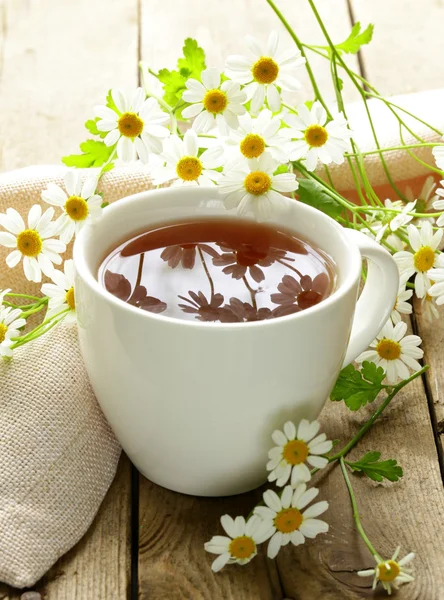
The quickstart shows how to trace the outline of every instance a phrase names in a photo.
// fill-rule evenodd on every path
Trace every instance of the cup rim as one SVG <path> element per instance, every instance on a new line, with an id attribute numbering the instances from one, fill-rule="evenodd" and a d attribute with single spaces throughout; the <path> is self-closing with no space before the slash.
<path id="1" fill-rule="evenodd" d="M 342 227 L 330 217 L 318 210 L 308 205 L 298 202 L 297 210 L 308 213 L 311 218 L 323 221 L 333 228 L 341 239 L 342 243 L 347 247 L 351 266 L 344 279 L 332 293 L 320 303 L 305 310 L 295 313 L 265 320 L 233 323 L 194 321 L 143 311 L 136 307 L 119 299 L 105 289 L 91 271 L 85 255 L 82 251 L 87 240 L 93 229 L 100 226 L 100 220 L 83 227 L 77 235 L 74 242 L 73 255 L 76 277 L 80 277 L 89 288 L 97 294 L 106 302 L 125 312 L 136 314 L 145 319 L 153 319 L 169 325 L 207 329 L 217 328 L 217 330 L 243 327 L 268 327 L 310 317 L 329 308 L 333 304 L 341 300 L 350 290 L 360 276 L 362 259 L 359 250 L 346 236 Z M 182 188 L 172 187 L 148 190 L 127 196 L 114 202 L 105 208 L 107 213 L 125 210 L 125 207 L 154 195 L 166 196 L 191 193 L 195 196 L 207 197 L 215 194 L 215 187 L 205 186 L 193 187 L 187 186 Z M 299 233 L 290 227 L 289 230 L 298 235 Z M 288 202 L 296 202 L 288 198 Z"/>

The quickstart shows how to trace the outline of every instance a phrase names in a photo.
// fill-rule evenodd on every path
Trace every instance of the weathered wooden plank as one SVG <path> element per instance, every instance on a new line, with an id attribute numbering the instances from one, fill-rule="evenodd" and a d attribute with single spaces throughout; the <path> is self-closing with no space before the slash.
<path id="1" fill-rule="evenodd" d="M 444 76 L 444 65 L 441 58 L 444 51 L 444 40 L 442 34 L 442 25 L 444 18 L 444 5 L 441 1 L 427 0 L 420 2 L 413 0 L 371 0 L 351 0 L 355 18 L 365 24 L 371 22 L 375 24 L 373 41 L 364 51 L 366 69 L 371 78 L 371 82 L 382 94 L 400 94 L 442 87 Z"/>
<path id="2" fill-rule="evenodd" d="M 92 116 L 93 106 L 102 102 L 110 86 L 134 86 L 137 80 L 137 0 L 78 0 L 71 6 L 55 0 L 42 0 L 36 3 L 25 0 L 3 0 L 0 12 L 0 89 L 0 164 L 3 171 L 32 164 L 59 163 L 62 155 L 77 151 L 79 142 L 85 139 L 84 121 Z"/>
<path id="3" fill-rule="evenodd" d="M 101 102 L 110 86 L 134 87 L 137 83 L 137 0 L 79 0 L 71 7 L 55 0 L 32 2 L 25 0 L 1 0 L 0 5 L 0 147 L 0 170 L 7 170 L 35 163 L 59 163 L 61 155 L 76 151 L 78 143 L 85 138 L 84 121 L 91 117 L 94 104 Z M 35 588 L 48 600 L 91 600 L 101 598 L 120 600 L 126 597 L 129 584 L 130 559 L 129 555 L 130 463 L 125 457 L 120 464 L 118 474 L 91 528 L 77 546 L 57 563 Z M 2 585 L 0 597 L 16 600 L 21 594 Z"/>
<path id="4" fill-rule="evenodd" d="M 293 42 L 265 0 L 227 0 L 223 2 L 208 2 L 204 0 L 190 0 L 186 2 L 178 2 L 174 0 L 142 0 L 142 57 L 155 70 L 164 67 L 172 68 L 181 52 L 184 38 L 195 37 L 207 53 L 207 65 L 223 69 L 225 59 L 228 55 L 245 53 L 246 49 L 244 37 L 249 34 L 265 42 L 271 30 L 280 31 L 282 47 L 291 47 Z M 288 21 L 303 41 L 310 44 L 326 44 L 322 34 L 306 1 L 277 0 L 276 4 Z M 335 41 L 341 41 L 349 35 L 350 27 L 346 0 L 330 0 L 319 3 L 319 9 Z M 327 100 L 334 100 L 334 93 L 330 78 L 329 62 L 323 58 L 309 53 L 309 59 L 319 85 Z M 301 69 L 298 74 L 304 86 L 300 96 L 303 101 L 312 98 L 312 91 L 305 70 Z M 344 91 L 347 100 L 357 99 L 358 95 L 355 89 L 347 85 Z M 356 56 L 347 56 L 346 60 L 351 67 L 357 68 Z"/>
<path id="5" fill-rule="evenodd" d="M 230 498 L 218 498 L 210 499 L 181 495 L 156 486 L 140 476 L 140 529 L 139 552 L 139 600 L 160 600 L 166 598 L 170 600 L 218 600 L 235 599 L 273 600 L 283 597 L 275 565 L 261 554 L 246 568 L 235 566 L 214 575 L 209 567 L 216 556 L 205 553 L 203 544 L 214 535 L 224 535 L 219 522 L 220 516 L 227 513 L 233 515 L 242 514 L 247 515 L 259 496 L 257 492 Z"/>
<path id="6" fill-rule="evenodd" d="M 430 365 L 430 370 L 426 373 L 427 389 L 429 397 L 429 408 L 435 433 L 436 441 L 440 455 L 442 473 L 444 476 L 444 397 L 443 393 L 444 381 L 444 359 L 443 350 L 444 338 L 443 309 L 439 307 L 440 319 L 427 320 L 424 303 L 416 299 L 414 303 L 415 321 L 418 335 L 423 339 L 424 359 L 426 363 Z"/>

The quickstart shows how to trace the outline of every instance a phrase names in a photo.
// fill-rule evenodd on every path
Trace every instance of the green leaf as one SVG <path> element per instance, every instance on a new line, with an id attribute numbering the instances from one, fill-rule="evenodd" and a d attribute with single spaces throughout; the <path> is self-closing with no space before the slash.
<path id="1" fill-rule="evenodd" d="M 354 471 L 363 472 L 371 479 L 380 483 L 384 478 L 395 483 L 399 478 L 403 476 L 403 469 L 397 463 L 396 459 L 390 459 L 383 461 L 379 461 L 381 453 L 376 451 L 369 452 L 359 460 L 353 463 L 346 462 Z"/>
<path id="2" fill-rule="evenodd" d="M 337 50 L 346 52 L 347 53 L 355 54 L 360 50 L 361 46 L 370 43 L 373 35 L 374 25 L 370 23 L 365 30 L 361 32 L 361 26 L 360 22 L 354 23 L 354 25 L 350 34 L 347 39 L 343 42 L 335 46 Z"/>
<path id="3" fill-rule="evenodd" d="M 276 175 L 289 172 L 289 168 L 287 164 L 282 164 L 284 165 L 280 165 L 274 172 L 273 175 Z"/>
<path id="4" fill-rule="evenodd" d="M 191 38 L 187 38 L 184 43 L 183 50 L 183 57 L 178 58 L 177 67 L 178 70 L 161 69 L 158 74 L 158 78 L 163 84 L 165 102 L 171 106 L 175 106 L 180 101 L 183 92 L 186 88 L 186 82 L 188 78 L 192 78 L 200 80 L 202 70 L 205 69 L 205 53 L 203 49 L 199 47 L 197 41 Z"/>
<path id="5" fill-rule="evenodd" d="M 352 365 L 349 365 L 342 370 L 330 395 L 331 400 L 336 401 L 343 400 L 350 410 L 355 411 L 368 403 L 373 402 L 383 388 L 382 382 L 385 377 L 385 373 L 382 367 L 378 367 L 373 363 L 364 360 L 361 371 L 357 369 Z"/>
<path id="6" fill-rule="evenodd" d="M 325 192 L 323 187 L 315 181 L 308 179 L 299 179 L 299 186 L 296 192 L 300 201 L 313 207 L 323 212 L 333 218 L 337 217 L 343 212 L 343 207 L 338 203 L 329 195 Z"/>
<path id="7" fill-rule="evenodd" d="M 187 38 L 184 43 L 183 50 L 184 58 L 179 58 L 177 64 L 180 74 L 186 78 L 190 77 L 201 80 L 200 79 L 201 72 L 206 68 L 205 59 L 205 53 L 203 49 L 199 47 L 197 41 L 191 38 Z"/>
<path id="8" fill-rule="evenodd" d="M 108 147 L 102 141 L 88 140 L 80 144 L 80 149 L 82 150 L 82 154 L 76 155 L 71 155 L 63 157 L 62 162 L 69 167 L 86 168 L 102 166 L 109 158 L 113 150 L 113 147 Z"/>
<path id="9" fill-rule="evenodd" d="M 120 115 L 121 113 L 119 109 L 117 107 L 112 97 L 111 93 L 111 89 L 110 89 L 106 97 L 106 106 L 115 111 Z"/>
<path id="10" fill-rule="evenodd" d="M 86 129 L 93 135 L 100 136 L 103 140 L 106 136 L 108 132 L 99 131 L 97 127 L 97 123 L 99 119 L 100 118 L 95 118 L 94 120 L 92 119 L 86 121 L 85 124 Z"/>
<path id="11" fill-rule="evenodd" d="M 170 71 L 167 69 L 161 69 L 158 74 L 158 78 L 163 84 L 164 94 L 163 98 L 165 102 L 171 106 L 175 106 L 179 101 L 185 88 L 186 78 L 177 71 Z"/>

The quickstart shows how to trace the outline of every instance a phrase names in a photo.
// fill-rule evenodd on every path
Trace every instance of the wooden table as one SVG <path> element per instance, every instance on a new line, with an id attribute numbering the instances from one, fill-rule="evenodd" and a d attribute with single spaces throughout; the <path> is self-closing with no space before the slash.
<path id="1" fill-rule="evenodd" d="M 144 600 L 278 600 L 331 600 L 382 597 L 379 592 L 372 596 L 371 580 L 358 578 L 356 570 L 373 567 L 373 560 L 356 534 L 344 481 L 336 465 L 320 477 L 321 497 L 329 499 L 329 534 L 301 547 L 286 547 L 275 562 L 267 559 L 262 552 L 248 567 L 231 567 L 214 577 L 210 569 L 211 557 L 203 552 L 203 543 L 219 530 L 218 518 L 224 513 L 247 514 L 261 491 L 225 499 L 204 499 L 184 496 L 159 488 L 138 474 L 124 455 L 114 482 L 89 532 L 33 589 L 49 600 L 116 600 L 140 598 Z M 1 168 L 7 170 L 37 163 L 58 163 L 62 155 L 74 151 L 84 135 L 83 124 L 111 86 L 132 88 L 138 84 L 138 61 L 142 56 L 153 68 L 172 67 L 186 36 L 196 37 L 207 51 L 208 63 L 222 67 L 224 55 L 242 51 L 244 34 L 249 33 L 264 37 L 272 27 L 282 29 L 264 0 L 74 0 L 0 0 Z M 397 599 L 443 600 L 444 596 L 444 521 L 443 474 L 444 390 L 443 322 L 428 326 L 416 311 L 410 326 L 423 337 L 426 360 L 432 367 L 426 377 L 408 386 L 351 456 L 360 456 L 369 449 L 383 450 L 386 457 L 395 456 L 404 469 L 405 476 L 398 484 L 378 485 L 358 477 L 353 479 L 365 526 L 382 554 L 389 556 L 399 542 L 404 552 L 417 551 L 415 582 L 401 589 Z M 319 8 L 335 41 L 345 39 L 353 20 L 376 23 L 374 43 L 352 61 L 383 93 L 401 93 L 442 86 L 444 78 L 443 2 L 436 0 L 351 0 L 318 0 Z M 338 404 L 328 404 L 321 418 L 330 438 L 348 439 L 368 415 L 365 409 L 353 415 Z M 323 41 L 305 0 L 277 0 L 280 7 L 305 40 L 315 44 Z M 313 66 L 328 90 L 328 65 L 313 59 Z M 0 599 L 18 599 L 22 593 L 2 586 Z M 357 95 L 348 90 L 349 100 Z"/>

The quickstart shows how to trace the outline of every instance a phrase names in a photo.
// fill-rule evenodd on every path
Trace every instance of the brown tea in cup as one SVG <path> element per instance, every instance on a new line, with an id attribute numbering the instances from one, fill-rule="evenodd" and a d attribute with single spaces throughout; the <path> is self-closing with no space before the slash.
<path id="1" fill-rule="evenodd" d="M 99 269 L 99 279 L 107 290 L 119 299 L 143 310 L 179 319 L 221 323 L 242 323 L 279 317 L 305 310 L 319 303 L 331 294 L 335 286 L 335 266 L 331 258 L 312 244 L 288 231 L 268 225 L 236 219 L 206 219 L 170 223 L 136 234 L 109 253 Z"/>

